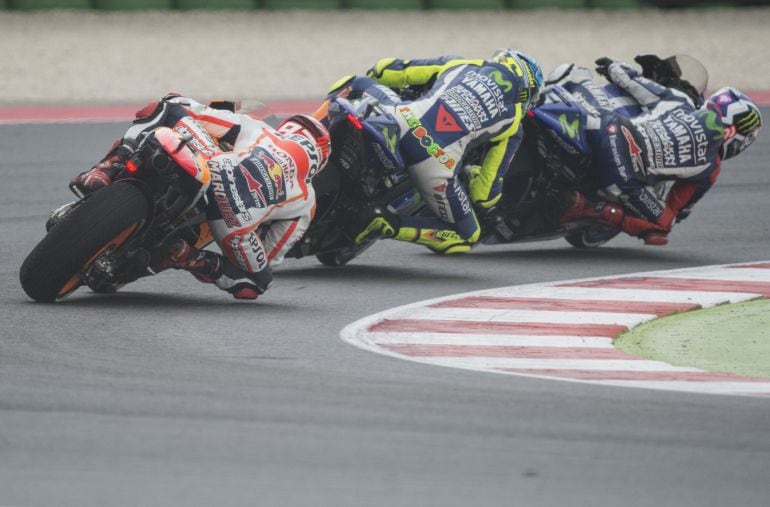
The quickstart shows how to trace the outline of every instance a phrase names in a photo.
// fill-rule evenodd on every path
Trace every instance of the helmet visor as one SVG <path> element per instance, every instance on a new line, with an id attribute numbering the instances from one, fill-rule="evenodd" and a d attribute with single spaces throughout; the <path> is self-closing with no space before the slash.
<path id="1" fill-rule="evenodd" d="M 734 157 L 743 151 L 757 139 L 759 131 L 759 129 L 757 129 L 746 135 L 742 135 L 738 134 L 723 143 L 720 152 L 720 159 L 725 160 Z"/>

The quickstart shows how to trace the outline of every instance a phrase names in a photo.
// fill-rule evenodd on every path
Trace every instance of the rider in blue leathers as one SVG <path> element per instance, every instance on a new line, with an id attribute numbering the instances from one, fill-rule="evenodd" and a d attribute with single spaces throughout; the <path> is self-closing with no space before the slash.
<path id="1" fill-rule="evenodd" d="M 557 84 L 565 88 L 577 101 L 588 109 L 611 110 L 618 114 L 629 118 L 638 116 L 646 112 L 646 108 L 624 89 L 611 81 L 604 83 L 594 82 L 591 69 L 573 64 L 561 64 L 546 77 L 546 84 Z M 664 59 L 650 54 L 637 56 L 634 60 L 642 67 L 642 76 L 668 88 L 673 88 L 683 92 L 691 99 L 696 107 L 700 107 L 705 99 L 703 95 L 708 79 L 708 74 L 704 66 L 698 60 L 686 55 L 674 55 Z M 687 74 L 682 74 L 686 70 Z"/>
<path id="2" fill-rule="evenodd" d="M 481 230 L 473 206 L 489 209 L 499 202 L 503 177 L 521 141 L 520 121 L 536 98 L 542 83 L 542 72 L 534 59 L 517 51 L 499 50 L 488 60 L 470 60 L 447 56 L 435 59 L 420 60 L 382 59 L 368 72 L 368 76 L 343 79 L 331 89 L 332 95 L 344 88 L 349 97 L 374 96 L 400 127 L 398 147 L 413 181 L 436 218 L 399 216 L 386 209 L 374 208 L 355 239 L 360 243 L 373 236 L 386 237 L 421 244 L 438 253 L 467 252 L 479 239 Z M 459 181 L 458 175 L 464 164 L 464 157 L 469 150 L 482 145 L 488 146 L 484 161 L 470 169 L 469 192 Z M 406 101 L 394 92 L 410 86 L 424 86 L 428 90 L 415 100 Z"/>
<path id="3" fill-rule="evenodd" d="M 582 122 L 591 154 L 590 169 L 611 202 L 592 204 L 579 196 L 563 217 L 563 221 L 583 217 L 597 217 L 606 220 L 629 234 L 643 238 L 647 244 L 665 244 L 674 220 L 680 221 L 688 216 L 694 204 L 706 193 L 716 180 L 722 161 L 740 153 L 756 139 L 761 126 L 761 115 L 755 104 L 742 93 L 732 88 L 723 88 L 708 98 L 702 107 L 697 108 L 691 97 L 679 90 L 663 86 L 642 76 L 628 65 L 606 59 L 599 59 L 597 71 L 635 100 L 641 108 L 640 113 L 630 118 L 622 115 L 619 110 L 623 105 L 602 100 L 601 94 L 590 93 L 591 100 L 586 100 L 587 94 L 566 94 L 586 112 Z M 652 188 L 657 182 L 675 181 L 664 202 Z"/>

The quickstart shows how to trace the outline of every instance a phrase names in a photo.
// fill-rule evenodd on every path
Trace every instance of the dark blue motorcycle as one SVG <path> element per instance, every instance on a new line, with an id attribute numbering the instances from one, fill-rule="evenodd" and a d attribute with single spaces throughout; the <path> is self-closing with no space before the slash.
<path id="1" fill-rule="evenodd" d="M 397 148 L 399 132 L 397 123 L 381 109 L 373 98 L 352 100 L 336 97 L 329 100 L 327 114 L 332 142 L 332 155 L 328 166 L 313 182 L 317 197 L 316 215 L 302 240 L 295 245 L 287 256 L 297 258 L 313 254 L 325 265 L 343 265 L 371 246 L 377 240 L 371 239 L 358 246 L 354 241 L 362 210 L 374 203 L 388 207 L 392 212 L 404 215 L 417 215 L 429 212 L 418 191 L 412 184 Z M 479 213 L 483 244 L 492 244 L 539 241 L 563 237 L 575 247 L 583 248 L 599 246 L 618 234 L 619 230 L 596 220 L 582 220 L 570 223 L 559 223 L 565 197 L 577 190 L 588 196 L 595 196 L 596 188 L 585 171 L 575 170 L 576 164 L 549 164 L 543 146 L 544 136 L 556 136 L 575 153 L 576 158 L 585 157 L 587 150 L 579 107 L 566 101 L 536 107 L 523 123 L 524 138 L 507 174 L 500 203 L 491 210 Z M 480 149 L 465 155 L 464 166 L 482 160 L 484 152 Z"/>

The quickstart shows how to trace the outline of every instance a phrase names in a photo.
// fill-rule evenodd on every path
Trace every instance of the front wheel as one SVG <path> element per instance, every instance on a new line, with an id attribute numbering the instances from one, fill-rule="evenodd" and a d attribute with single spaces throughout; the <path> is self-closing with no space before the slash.
<path id="1" fill-rule="evenodd" d="M 20 269 L 20 279 L 22 287 L 29 297 L 39 302 L 52 302 L 75 290 L 81 283 L 81 275 L 103 252 L 116 249 L 123 245 L 148 218 L 150 211 L 148 200 L 140 189 L 131 184 L 118 182 L 98 191 L 78 206 L 50 231 L 26 258 Z"/>

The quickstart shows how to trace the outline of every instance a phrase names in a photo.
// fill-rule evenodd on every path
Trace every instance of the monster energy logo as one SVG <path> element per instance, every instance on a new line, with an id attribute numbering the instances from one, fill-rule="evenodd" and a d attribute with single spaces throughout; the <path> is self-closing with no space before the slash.
<path id="1" fill-rule="evenodd" d="M 571 123 L 568 123 L 566 112 L 560 115 L 559 119 L 562 130 L 571 139 L 575 139 L 579 132 L 579 119 L 575 118 Z"/>
<path id="2" fill-rule="evenodd" d="M 711 131 L 715 133 L 712 137 L 713 140 L 719 140 L 723 138 L 724 134 L 724 130 L 722 126 L 717 123 L 717 114 L 713 111 L 706 111 L 705 125 L 707 130 Z"/>

